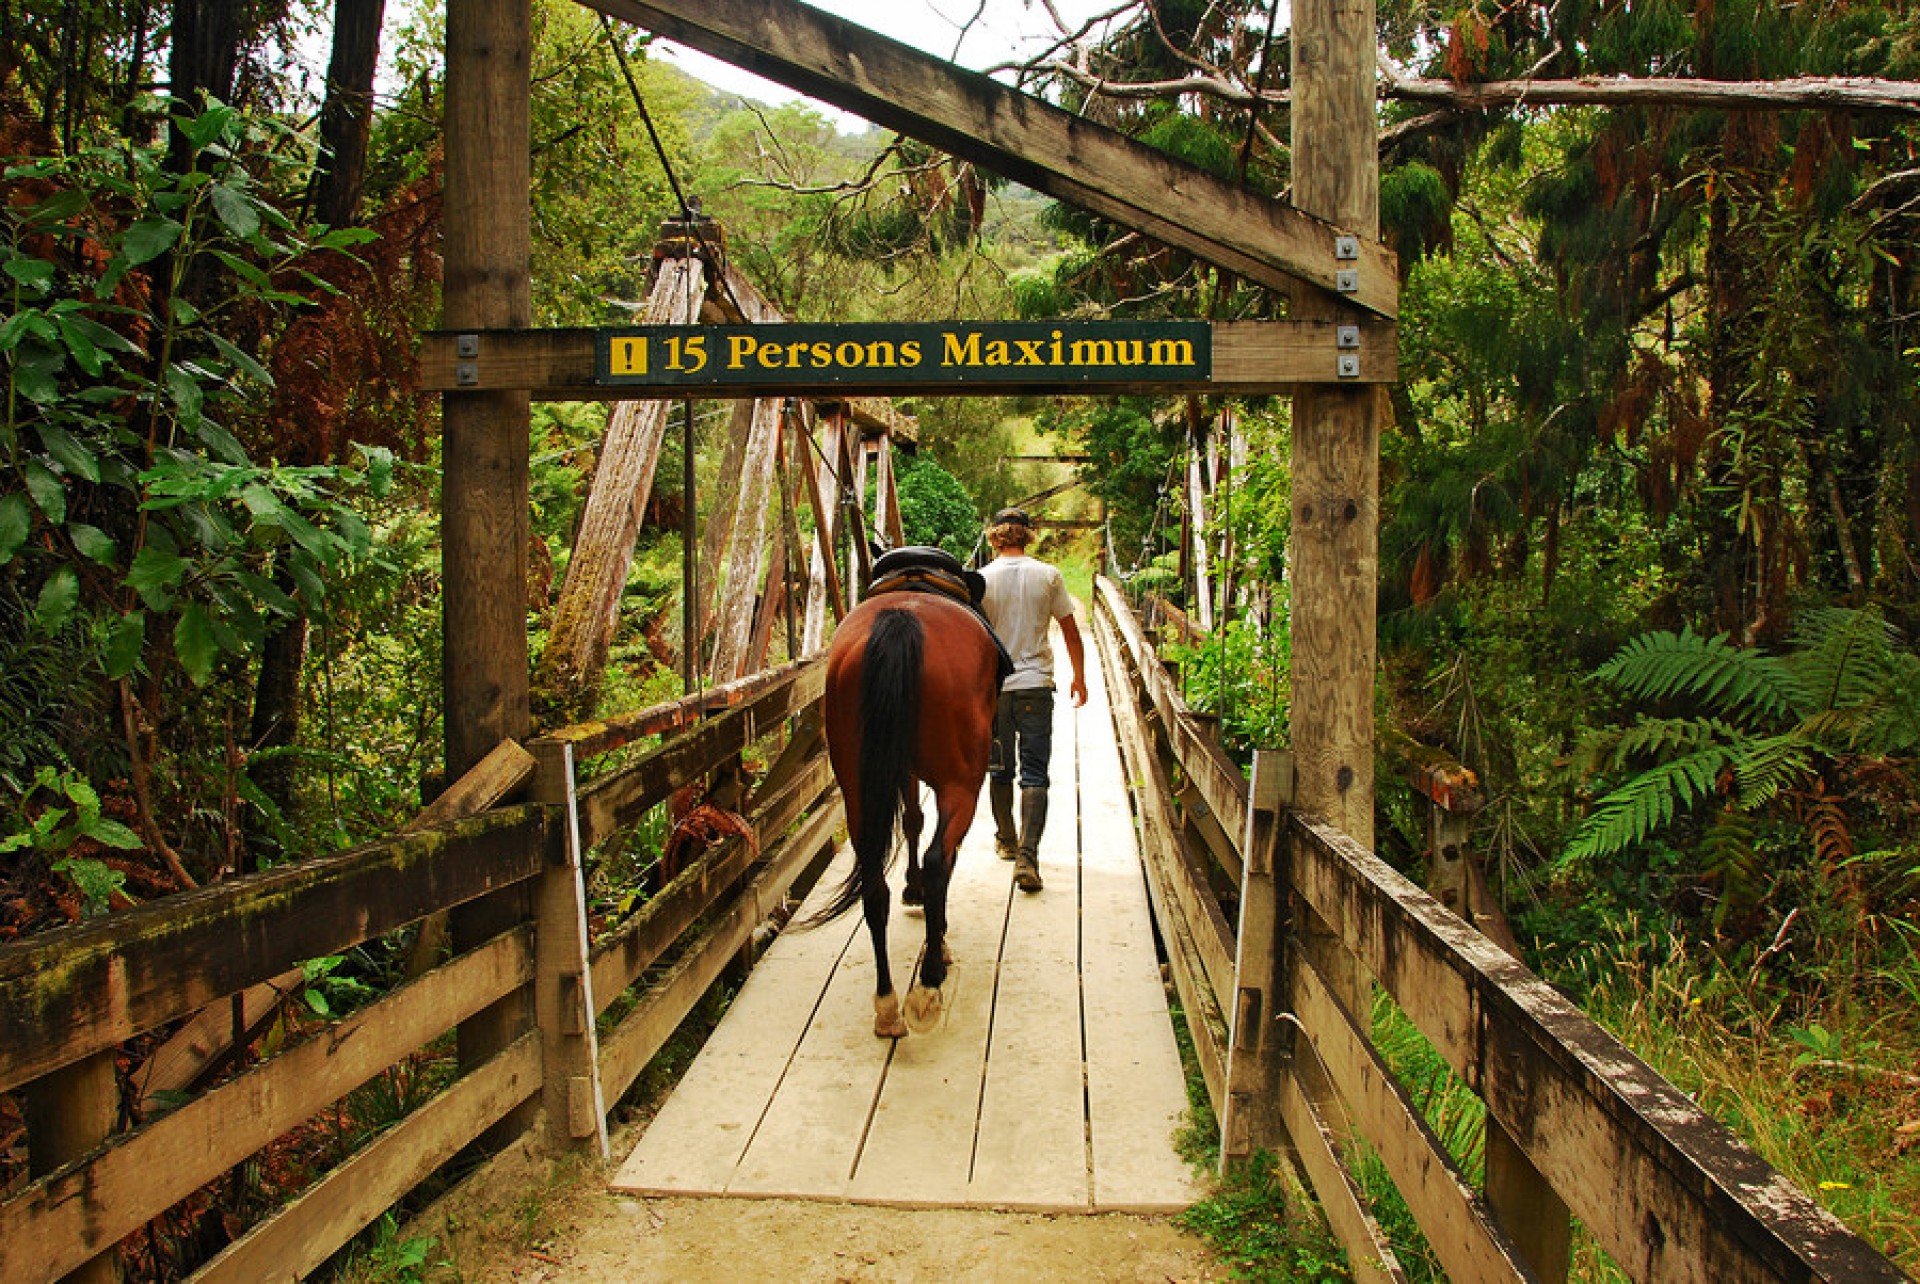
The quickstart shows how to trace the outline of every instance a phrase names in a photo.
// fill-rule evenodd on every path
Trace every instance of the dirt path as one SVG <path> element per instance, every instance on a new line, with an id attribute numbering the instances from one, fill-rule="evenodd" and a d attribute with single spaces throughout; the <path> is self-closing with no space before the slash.
<path id="1" fill-rule="evenodd" d="M 1228 1277 L 1201 1242 L 1164 1218 L 1037 1214 L 965 1210 L 911 1210 L 785 1200 L 647 1199 L 611 1194 L 604 1187 L 613 1167 L 579 1160 L 553 1167 L 537 1159 L 510 1155 L 468 1182 L 407 1233 L 437 1237 L 431 1278 L 477 1283 L 725 1281 L 729 1284 L 837 1284 L 842 1281 L 1109 1281 L 1122 1282 L 1213 1281 Z M 636 1132 L 614 1139 L 616 1157 L 632 1147 Z"/>

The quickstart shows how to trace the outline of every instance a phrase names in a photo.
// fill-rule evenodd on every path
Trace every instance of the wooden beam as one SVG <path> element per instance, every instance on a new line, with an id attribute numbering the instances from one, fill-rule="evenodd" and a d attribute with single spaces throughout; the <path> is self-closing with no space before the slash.
<path id="1" fill-rule="evenodd" d="M 523 807 L 489 813 L 441 831 L 409 836 L 216 884 L 0 948 L 0 1030 L 40 1032 L 38 1039 L 0 1039 L 0 1092 L 70 1062 L 106 1049 L 308 959 L 330 955 L 440 909 L 530 878 L 544 866 L 550 816 L 544 808 Z"/>
<path id="2" fill-rule="evenodd" d="M 1024 379 L 1015 368 L 970 368 L 965 382 L 862 385 L 856 398 L 843 389 L 798 377 L 790 384 L 702 385 L 693 392 L 702 399 L 747 399 L 785 395 L 807 396 L 827 407 L 847 406 L 862 435 L 903 434 L 904 416 L 878 417 L 881 395 L 928 397 L 1074 393 L 1088 395 L 1117 393 L 1254 395 L 1291 392 L 1307 384 L 1386 384 L 1397 380 L 1397 328 L 1389 321 L 1323 318 L 1312 320 L 1212 322 L 1212 375 L 1186 383 L 1085 382 L 1067 386 Z M 593 329 L 489 331 L 468 336 L 480 355 L 470 359 L 459 356 L 461 335 L 447 330 L 423 335 L 417 371 L 422 388 L 429 391 L 527 390 L 542 401 L 684 397 L 688 387 L 650 389 L 638 384 L 600 385 L 595 382 Z M 1355 325 L 1359 341 L 1357 373 L 1348 379 L 1339 373 L 1338 325 Z"/>
<path id="3" fill-rule="evenodd" d="M 726 550 L 723 579 L 714 586 L 717 605 L 710 676 L 714 682 L 728 682 L 743 676 L 749 657 L 749 644 L 760 583 L 760 562 L 766 543 L 770 496 L 774 490 L 775 456 L 780 444 L 781 400 L 762 399 L 751 402 L 752 412 L 740 471 L 724 475 L 726 488 L 735 492 L 734 514 Z"/>
<path id="4" fill-rule="evenodd" d="M 54 1278 L 100 1252 L 404 1056 L 532 978 L 531 933 L 524 929 L 481 947 L 155 1121 L 114 1141 L 94 1158 L 35 1181 L 0 1207 L 0 1278 L 11 1280 L 29 1277 Z"/>
<path id="5" fill-rule="evenodd" d="M 1303 281 L 1335 296 L 1341 268 L 1357 269 L 1356 289 L 1336 295 L 1376 314 L 1392 316 L 1397 308 L 1397 274 L 1393 256 L 1366 228 L 1350 260 L 1334 257 L 1340 228 L 1163 154 L 1113 130 L 842 19 L 789 0 L 589 0 L 590 6 L 930 144 L 1184 250 L 1253 281 L 1286 291 Z M 1374 147 L 1372 122 L 1358 142 Z"/>
<path id="6" fill-rule="evenodd" d="M 525 608 L 529 542 L 529 398 L 523 391 L 499 390 L 446 398 L 443 405 L 442 543 L 443 547 L 445 764 L 448 777 L 460 777 L 502 739 L 526 739 L 530 726 L 528 643 Z M 526 0 L 455 0 L 446 11 L 446 112 L 452 127 L 445 141 L 443 323 L 449 330 L 514 329 L 530 325 L 530 18 Z"/>
<path id="7" fill-rule="evenodd" d="M 655 478 L 671 403 L 660 400 L 618 400 L 613 408 L 583 511 L 573 553 L 555 608 L 540 673 L 540 686 L 576 716 L 588 716 L 605 667 L 638 534 Z M 683 324 L 691 321 L 705 288 L 705 264 L 696 257 L 665 260 L 657 276 L 644 319 L 651 324 Z M 500 336 L 480 337 L 475 365 L 486 371 L 516 355 L 552 354 L 561 337 L 583 332 L 555 332 L 527 344 Z"/>
<path id="8" fill-rule="evenodd" d="M 1899 1281 L 1905 1278 L 1898 1269 L 1739 1141 L 1723 1126 L 1525 967 L 1370 852 L 1327 825 L 1296 813 L 1290 819 L 1294 888 L 1332 928 L 1336 944 L 1368 966 L 1436 1050 L 1468 1084 L 1617 1265 L 1634 1279 Z"/>
<path id="9" fill-rule="evenodd" d="M 608 753 L 648 737 L 684 729 L 721 712 L 770 699 L 779 705 L 781 718 L 790 710 L 785 697 L 774 694 L 782 688 L 808 679 L 807 675 L 817 668 L 824 674 L 824 656 L 799 660 L 697 693 L 603 720 L 558 729 L 533 744 L 535 754 L 540 754 L 543 741 L 563 742 L 572 746 L 576 760 Z M 816 695 L 821 687 L 810 687 Z"/>
<path id="10" fill-rule="evenodd" d="M 192 1277 L 196 1284 L 252 1284 L 255 1280 L 306 1279 L 351 1238 L 403 1198 L 477 1135 L 531 1095 L 541 1076 L 540 1046 L 531 1032 L 481 1066 L 468 1073 L 386 1131 L 294 1201 L 265 1219 L 221 1252 Z"/>

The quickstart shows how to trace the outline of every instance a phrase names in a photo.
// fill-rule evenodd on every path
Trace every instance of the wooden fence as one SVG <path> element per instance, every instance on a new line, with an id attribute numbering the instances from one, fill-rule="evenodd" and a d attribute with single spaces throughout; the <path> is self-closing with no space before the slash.
<path id="1" fill-rule="evenodd" d="M 1356 1176 L 1359 1142 L 1372 1152 L 1401 1195 L 1449 1278 L 1461 1281 L 1565 1279 L 1573 1217 L 1634 1280 L 1901 1280 L 1905 1276 L 1509 954 L 1364 848 L 1313 819 L 1287 811 L 1291 775 L 1283 755 L 1259 754 L 1250 782 L 1184 703 L 1116 585 L 1098 580 L 1093 619 L 1139 824 L 1153 903 L 1209 1096 L 1222 1124 L 1222 1158 L 1229 1163 L 1262 1146 L 1289 1155 L 1315 1191 L 1360 1280 L 1404 1279 Z M 1476 1185 L 1448 1152 L 1372 1041 L 1374 987 L 1385 992 L 1486 1108 L 1484 1180 Z"/>
<path id="2" fill-rule="evenodd" d="M 805 870 L 830 849 L 842 812 L 826 764 L 817 709 L 825 663 L 816 657 L 621 719 L 571 729 L 531 744 L 531 801 L 216 885 L 0 949 L 0 1091 L 20 1094 L 28 1127 L 30 1180 L 0 1203 L 0 1281 L 112 1277 L 116 1244 L 476 1014 L 518 996 L 518 1023 L 499 1048 L 219 1252 L 193 1278 L 242 1281 L 306 1275 L 481 1135 L 507 1119 L 531 1115 L 555 1148 L 604 1139 L 606 1114 Z M 528 889 L 526 916 L 374 1002 L 164 1113 L 123 1105 L 113 1062 L 123 1043 L 202 1013 L 243 1021 L 241 997 L 288 977 L 289 970 L 515 886 Z M 736 765 L 756 745 L 774 756 L 744 809 L 755 838 L 712 846 L 603 940 L 588 939 L 581 856 L 685 787 Z M 630 761 L 590 781 L 576 781 L 576 765 L 623 748 Z M 615 1023 L 595 1021 L 625 993 L 636 997 Z M 143 1114 L 130 1128 L 115 1127 L 123 1113 Z"/>

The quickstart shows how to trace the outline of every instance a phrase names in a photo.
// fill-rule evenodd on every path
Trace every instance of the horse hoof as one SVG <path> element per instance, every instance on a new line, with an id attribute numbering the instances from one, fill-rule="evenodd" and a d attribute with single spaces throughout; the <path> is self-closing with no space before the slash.
<path id="1" fill-rule="evenodd" d="M 943 962 L 947 965 L 952 965 L 954 961 L 954 956 L 950 946 L 947 942 L 943 940 L 941 948 Z"/>
<path id="2" fill-rule="evenodd" d="M 902 904 L 909 907 L 918 907 L 924 904 L 924 894 L 920 887 L 911 883 L 904 886 L 901 894 Z"/>
<path id="3" fill-rule="evenodd" d="M 942 1015 L 943 1001 L 941 991 L 915 984 L 910 990 L 904 1006 L 905 1027 L 915 1033 L 927 1033 L 937 1026 Z"/>
<path id="4" fill-rule="evenodd" d="M 889 994 L 882 997 L 876 997 L 874 1003 L 876 1016 L 874 1030 L 876 1037 L 894 1039 L 905 1037 L 909 1031 L 909 1025 L 901 1019 L 900 1005 L 895 995 Z M 909 1008 L 913 997 L 909 995 Z"/>

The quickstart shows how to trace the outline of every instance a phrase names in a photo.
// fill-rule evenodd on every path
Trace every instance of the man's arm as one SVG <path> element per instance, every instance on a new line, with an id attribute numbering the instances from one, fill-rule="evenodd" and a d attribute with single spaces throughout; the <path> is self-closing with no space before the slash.
<path id="1" fill-rule="evenodd" d="M 1077 707 L 1085 704 L 1088 698 L 1084 669 L 1084 650 L 1082 638 L 1074 616 L 1070 614 L 1059 618 L 1063 639 L 1072 670 L 1070 693 L 1073 705 Z"/>

